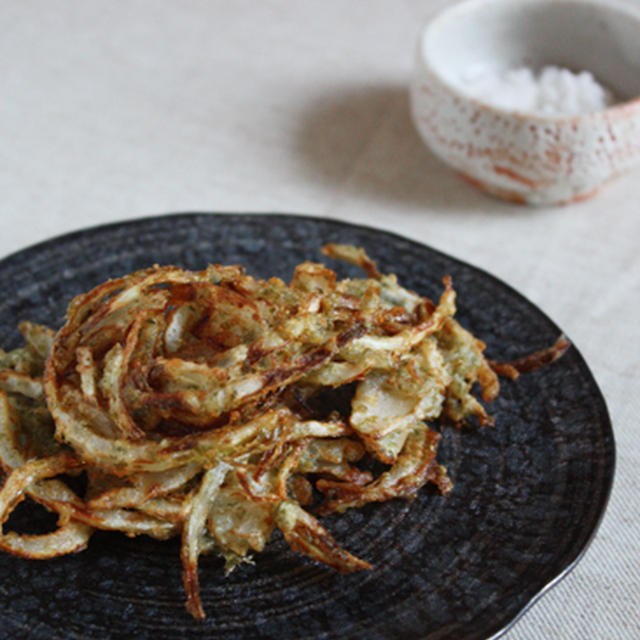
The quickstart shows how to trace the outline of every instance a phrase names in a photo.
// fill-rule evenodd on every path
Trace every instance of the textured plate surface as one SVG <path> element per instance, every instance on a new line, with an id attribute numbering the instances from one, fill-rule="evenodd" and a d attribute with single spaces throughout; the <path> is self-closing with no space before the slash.
<path id="1" fill-rule="evenodd" d="M 574 565 L 588 544 L 605 509 L 614 471 L 614 441 L 605 403 L 582 357 L 573 346 L 561 360 L 545 369 L 503 383 L 500 397 L 489 407 L 497 426 L 472 432 L 446 428 L 438 459 L 449 468 L 455 487 L 447 499 L 425 488 L 413 502 L 396 500 L 325 519 L 325 524 L 343 546 L 373 564 L 376 570 L 343 576 L 291 552 L 278 534 L 256 560 L 225 577 L 221 561 L 214 557 L 201 558 L 200 581 L 207 619 L 202 623 L 191 619 L 184 609 L 178 543 L 97 532 L 84 553 L 49 561 L 31 561 L 0 555 L 0 638 L 77 639 L 279 638 L 454 638 L 458 640 L 488 638 L 500 633 L 547 587 Z M 325 242 L 347 242 L 365 247 L 383 272 L 396 272 L 402 284 L 434 298 L 440 294 L 442 275 L 451 273 L 458 296 L 458 320 L 486 342 L 489 358 L 512 359 L 552 343 L 561 332 L 543 313 L 509 287 L 485 273 L 415 242 L 376 230 L 325 220 L 292 216 L 189 214 L 156 217 L 91 229 L 60 237 L 10 256 L 1 262 L 0 343 L 6 349 L 20 344 L 16 323 L 23 318 L 60 327 L 68 299 L 108 279 L 155 263 L 202 269 L 208 262 L 243 263 L 252 275 L 291 278 L 294 265 L 306 259 L 324 261 L 344 276 L 361 274 L 322 257 L 319 250 Z M 36 519 L 36 528 L 44 516 L 25 505 L 15 520 Z"/>

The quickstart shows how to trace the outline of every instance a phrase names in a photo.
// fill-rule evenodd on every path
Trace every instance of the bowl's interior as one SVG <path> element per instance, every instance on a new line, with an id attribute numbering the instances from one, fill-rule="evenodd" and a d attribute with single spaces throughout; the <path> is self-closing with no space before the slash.
<path id="1" fill-rule="evenodd" d="M 640 15 L 620 5 L 573 0 L 471 0 L 443 13 L 428 26 L 422 40 L 422 52 L 426 63 L 449 83 L 464 91 L 465 81 L 477 74 L 525 66 L 536 69 L 549 65 L 564 67 L 576 72 L 586 70 L 591 72 L 597 80 L 611 89 L 618 100 L 625 101 L 640 95 Z"/>

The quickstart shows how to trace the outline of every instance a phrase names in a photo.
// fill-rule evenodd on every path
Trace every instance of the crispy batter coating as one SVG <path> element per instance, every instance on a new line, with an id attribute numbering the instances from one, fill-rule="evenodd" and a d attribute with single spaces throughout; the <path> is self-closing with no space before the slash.
<path id="1" fill-rule="evenodd" d="M 448 276 L 438 304 L 400 286 L 394 275 L 383 275 L 362 249 L 343 245 L 326 245 L 324 254 L 360 265 L 368 278 L 341 280 L 323 265 L 307 262 L 298 266 L 290 283 L 252 278 L 239 266 L 211 266 L 199 272 L 156 266 L 107 282 L 71 300 L 65 325 L 57 332 L 25 321 L 20 327 L 27 345 L 9 353 L 0 351 L 0 463 L 8 476 L 0 492 L 0 522 L 4 524 L 15 505 L 27 496 L 59 515 L 59 529 L 39 537 L 0 531 L 1 549 L 29 558 L 47 558 L 84 549 L 94 529 L 118 530 L 132 536 L 142 534 L 162 539 L 180 535 L 186 608 L 196 619 L 205 617 L 198 586 L 198 557 L 203 553 L 220 553 L 228 571 L 264 548 L 277 527 L 293 549 L 344 573 L 372 567 L 342 548 L 314 516 L 347 510 L 372 502 L 412 496 L 429 481 L 445 494 L 453 485 L 435 458 L 440 434 L 429 426 L 443 418 L 458 424 L 473 416 L 481 426 L 492 420 L 472 391 L 477 382 L 485 403 L 498 396 L 497 372 L 512 375 L 555 360 L 566 348 L 566 343 L 514 363 L 492 364 L 483 356 L 484 344 L 455 321 L 455 292 Z M 87 474 L 87 495 L 79 496 L 59 476 L 70 472 Z M 372 459 L 385 466 L 376 478 L 365 464 Z"/>

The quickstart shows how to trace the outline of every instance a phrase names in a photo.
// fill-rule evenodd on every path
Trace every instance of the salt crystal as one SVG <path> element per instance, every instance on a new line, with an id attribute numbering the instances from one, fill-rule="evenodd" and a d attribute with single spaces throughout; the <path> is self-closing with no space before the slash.
<path id="1" fill-rule="evenodd" d="M 591 73 L 587 71 L 576 73 L 564 68 L 553 66 L 546 66 L 537 73 L 526 67 L 501 71 L 490 71 L 465 78 L 464 83 L 465 90 L 476 99 L 495 106 L 510 110 L 551 116 L 572 115 L 599 111 L 613 104 L 615 100 L 611 91 L 597 82 Z"/>

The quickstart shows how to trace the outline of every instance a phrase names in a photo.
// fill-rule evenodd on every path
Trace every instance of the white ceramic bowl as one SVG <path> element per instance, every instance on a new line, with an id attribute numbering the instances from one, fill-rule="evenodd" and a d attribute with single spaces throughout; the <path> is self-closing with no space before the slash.
<path id="1" fill-rule="evenodd" d="M 423 31 L 418 47 L 416 68 L 411 88 L 412 115 L 419 133 L 434 153 L 474 184 L 492 194 L 518 202 L 536 204 L 557 204 L 580 200 L 593 194 L 603 183 L 640 162 L 640 14 L 627 6 L 616 3 L 585 0 L 469 0 L 442 12 Z M 599 82 L 612 90 L 618 99 L 615 105 L 597 112 L 571 116 L 546 116 L 499 108 L 471 97 L 463 84 L 470 70 L 502 71 L 523 66 L 538 70 L 548 64 L 578 71 L 589 70 Z"/>

